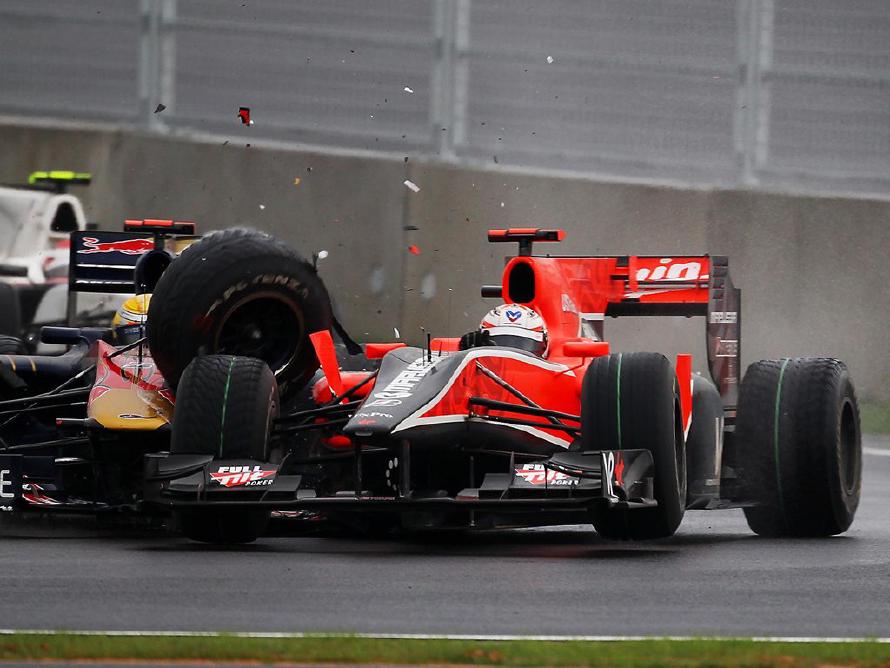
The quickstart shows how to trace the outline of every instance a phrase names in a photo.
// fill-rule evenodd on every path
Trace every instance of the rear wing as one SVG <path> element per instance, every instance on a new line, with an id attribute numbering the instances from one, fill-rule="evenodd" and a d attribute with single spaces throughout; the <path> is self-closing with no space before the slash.
<path id="1" fill-rule="evenodd" d="M 732 284 L 727 257 L 703 255 L 682 257 L 646 256 L 615 257 L 616 267 L 627 266 L 627 276 L 618 275 L 612 277 L 624 281 L 624 288 L 619 299 L 608 301 L 604 315 L 612 317 L 631 316 L 706 316 L 706 347 L 710 374 L 717 385 L 726 408 L 734 409 L 737 405 L 740 376 L 740 319 L 741 291 Z"/>
<path id="2" fill-rule="evenodd" d="M 725 409 L 733 411 L 737 404 L 740 375 L 740 290 L 732 284 L 727 257 L 704 255 L 668 256 L 536 256 L 531 254 L 531 241 L 560 241 L 565 234 L 561 231 L 522 229 L 514 230 L 494 230 L 488 235 L 491 241 L 515 241 L 520 243 L 520 255 L 508 260 L 503 273 L 502 286 L 483 286 L 483 296 L 529 305 L 542 315 L 550 333 L 550 355 L 561 355 L 563 344 L 581 337 L 603 339 L 604 317 L 643 316 L 701 316 L 706 318 L 706 343 L 709 371 L 720 392 Z"/>
<path id="3" fill-rule="evenodd" d="M 108 293 L 131 293 L 135 291 L 134 272 L 137 263 L 141 256 L 156 248 L 163 249 L 163 240 L 150 233 L 141 233 L 93 230 L 73 232 L 70 236 L 69 275 L 69 292 L 81 292 Z"/>
<path id="4" fill-rule="evenodd" d="M 194 234 L 195 223 L 164 220 L 127 220 L 124 232 L 91 230 L 73 232 L 70 236 L 69 263 L 69 287 L 68 315 L 70 324 L 76 310 L 76 293 L 82 292 L 101 293 L 125 293 L 132 294 L 139 291 L 150 291 L 171 259 L 200 237 Z M 139 262 L 151 277 L 147 281 L 150 285 L 137 285 L 136 269 Z"/>

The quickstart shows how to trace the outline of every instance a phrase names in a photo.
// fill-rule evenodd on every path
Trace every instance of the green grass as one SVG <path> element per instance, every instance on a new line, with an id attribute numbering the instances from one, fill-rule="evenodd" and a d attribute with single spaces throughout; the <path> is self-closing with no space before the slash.
<path id="1" fill-rule="evenodd" d="M 295 638 L 248 638 L 222 635 L 198 637 L 154 636 L 149 637 L 92 635 L 19 633 L 0 637 L 0 661 L 125 659 L 149 661 L 168 660 L 192 661 L 201 660 L 229 661 L 333 663 L 504 665 L 508 666 L 675 667 L 768 667 L 793 668 L 890 667 L 890 645 L 873 642 L 832 643 L 788 643 L 714 639 L 617 641 L 598 642 L 582 641 L 551 642 L 526 640 L 502 641 L 379 639 L 344 636 L 315 636 Z"/>
<path id="2" fill-rule="evenodd" d="M 863 401 L 860 405 L 860 412 L 861 426 L 863 433 L 870 434 L 890 434 L 890 404 L 881 402 L 877 402 Z"/>

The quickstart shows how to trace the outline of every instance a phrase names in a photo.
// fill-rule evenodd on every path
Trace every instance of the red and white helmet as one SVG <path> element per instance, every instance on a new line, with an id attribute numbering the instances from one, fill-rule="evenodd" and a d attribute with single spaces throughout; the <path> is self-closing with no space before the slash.
<path id="1" fill-rule="evenodd" d="M 547 348 L 547 331 L 544 321 L 537 312 L 526 306 L 515 304 L 504 304 L 493 309 L 484 317 L 480 325 L 481 331 L 488 331 L 493 345 L 518 348 L 539 355 L 543 355 Z"/>

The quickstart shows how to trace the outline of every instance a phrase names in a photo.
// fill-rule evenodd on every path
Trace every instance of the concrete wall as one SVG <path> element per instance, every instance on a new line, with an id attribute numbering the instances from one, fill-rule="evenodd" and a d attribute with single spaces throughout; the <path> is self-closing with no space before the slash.
<path id="1" fill-rule="evenodd" d="M 485 231 L 491 227 L 559 226 L 569 233 L 560 252 L 601 254 L 708 253 L 729 255 L 735 283 L 743 289 L 743 361 L 790 355 L 831 355 L 847 360 L 862 396 L 890 399 L 890 294 L 887 277 L 890 254 L 890 201 L 805 197 L 746 191 L 689 190 L 463 168 L 396 157 L 336 155 L 142 135 L 107 128 L 61 129 L 0 125 L 0 182 L 20 181 L 33 169 L 66 168 L 93 171 L 95 184 L 81 193 L 88 212 L 105 227 L 117 227 L 125 217 L 171 217 L 196 220 L 204 230 L 249 224 L 282 237 L 307 255 L 320 248 L 330 251 L 321 271 L 349 329 L 362 340 L 392 339 L 394 327 L 409 341 L 421 341 L 421 326 L 435 335 L 457 335 L 473 327 L 490 304 L 479 298 L 479 284 L 498 282 L 504 256 L 514 251 L 513 246 L 485 244 Z M 704 322 L 700 319 L 636 319 L 606 322 L 607 332 L 617 350 L 648 349 L 704 355 Z M 422 188 L 415 194 L 402 184 L 408 178 Z M 412 243 L 421 250 L 416 256 L 406 250 Z"/>

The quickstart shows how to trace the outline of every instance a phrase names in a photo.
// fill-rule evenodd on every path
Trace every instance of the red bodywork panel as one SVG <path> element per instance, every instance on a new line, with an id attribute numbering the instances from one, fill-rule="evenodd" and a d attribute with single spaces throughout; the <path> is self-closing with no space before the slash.
<path id="1" fill-rule="evenodd" d="M 505 267 L 502 282 L 504 301 L 527 305 L 537 311 L 547 323 L 549 344 L 548 359 L 563 358 L 563 344 L 570 340 L 579 340 L 582 316 L 588 320 L 602 320 L 612 304 L 632 308 L 636 305 L 662 304 L 668 306 L 694 304 L 706 308 L 708 301 L 709 256 L 667 258 L 631 256 L 627 258 L 609 257 L 515 257 Z"/>
<path id="2" fill-rule="evenodd" d="M 335 395 L 332 391 L 328 379 L 325 377 L 319 380 L 313 385 L 312 390 L 313 400 L 320 405 L 330 402 Z M 342 385 L 340 394 L 349 390 L 365 380 L 371 375 L 371 372 L 341 372 L 340 377 Z M 358 389 L 354 394 L 353 399 L 365 398 L 374 386 L 372 382 Z"/>
<path id="3" fill-rule="evenodd" d="M 579 411 L 581 386 L 577 374 L 587 367 L 578 366 L 574 369 L 517 353 L 511 354 L 502 350 L 490 352 L 483 347 L 478 349 L 478 356 L 468 355 L 466 364 L 461 368 L 443 396 L 433 405 L 416 417 L 410 418 L 403 423 L 405 428 L 438 422 L 450 417 L 456 421 L 465 419 L 469 413 L 468 398 L 476 396 L 511 403 L 520 403 L 516 397 L 480 370 L 478 365 L 504 379 L 513 387 L 537 404 L 545 408 L 577 415 Z M 538 429 L 549 436 L 548 440 L 567 448 L 574 438 L 564 431 L 548 429 L 549 421 L 543 417 L 521 415 L 477 406 L 473 408 L 475 414 L 517 417 L 542 425 Z M 579 426 L 577 422 L 567 426 Z"/>

